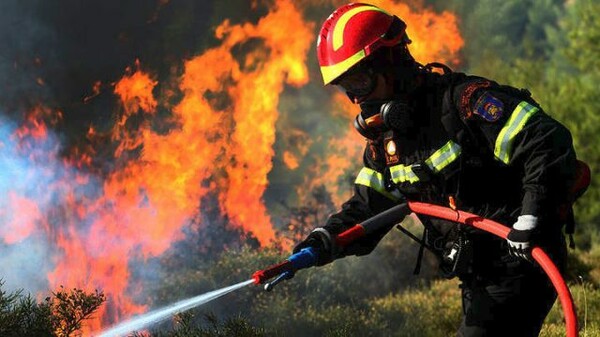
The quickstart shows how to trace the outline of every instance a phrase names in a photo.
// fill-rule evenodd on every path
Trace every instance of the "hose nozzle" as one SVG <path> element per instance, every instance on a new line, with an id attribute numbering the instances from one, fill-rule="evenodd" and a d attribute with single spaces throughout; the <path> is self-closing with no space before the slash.
<path id="1" fill-rule="evenodd" d="M 290 279 L 294 277 L 294 272 L 290 271 L 286 271 L 278 276 L 272 281 L 265 284 L 264 286 L 264 290 L 268 292 L 272 291 L 274 287 L 282 281 Z"/>
<path id="2" fill-rule="evenodd" d="M 311 267 L 315 265 L 317 261 L 317 253 L 315 249 L 311 247 L 307 247 L 292 255 L 286 260 L 278 264 L 269 267 L 263 270 L 256 271 L 252 276 L 255 284 L 265 284 L 270 279 L 277 276 L 275 280 L 265 285 L 265 290 L 269 291 L 277 284 L 284 280 L 292 278 L 297 270 Z"/>

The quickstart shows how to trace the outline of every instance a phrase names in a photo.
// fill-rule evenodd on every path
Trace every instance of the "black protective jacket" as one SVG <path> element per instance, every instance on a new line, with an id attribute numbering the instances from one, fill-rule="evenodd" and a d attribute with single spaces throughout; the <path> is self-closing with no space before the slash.
<path id="1" fill-rule="evenodd" d="M 510 226 L 514 223 L 519 215 L 534 215 L 538 217 L 542 241 L 551 246 L 558 240 L 563 240 L 561 229 L 564 222 L 557 210 L 565 201 L 568 187 L 574 179 L 576 160 L 570 133 L 564 126 L 547 115 L 531 97 L 528 91 L 500 85 L 484 78 L 457 73 L 445 74 L 426 73 L 424 83 L 409 101 L 414 109 L 413 119 L 414 125 L 409 133 L 401 134 L 392 130 L 375 140 L 368 140 L 364 155 L 364 166 L 356 180 L 354 195 L 344 203 L 340 212 L 331 216 L 324 227 L 334 235 L 406 199 L 448 206 L 449 198 L 453 196 L 459 209 L 474 213 Z M 474 256 L 479 257 L 481 266 L 490 263 L 490 258 L 498 259 L 507 253 L 505 241 L 494 238 L 489 234 L 474 231 Z M 357 241 L 344 251 L 343 255 L 362 255 L 370 253 L 389 229 Z"/>

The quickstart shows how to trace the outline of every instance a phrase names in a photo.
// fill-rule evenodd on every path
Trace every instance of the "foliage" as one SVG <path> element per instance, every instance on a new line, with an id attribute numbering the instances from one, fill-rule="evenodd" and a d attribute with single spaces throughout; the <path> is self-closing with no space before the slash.
<path id="1" fill-rule="evenodd" d="M 300 272 L 294 279 L 280 285 L 272 292 L 264 292 L 259 289 L 248 289 L 230 295 L 221 302 L 227 302 L 227 309 L 217 314 L 193 310 L 177 317 L 171 330 L 160 329 L 149 336 L 225 336 L 235 330 L 235 336 L 438 336 L 454 335 L 460 320 L 461 307 L 458 280 L 434 280 L 427 282 L 413 282 L 412 286 L 392 291 L 385 289 L 378 296 L 356 287 L 358 274 L 378 285 L 378 275 L 368 274 L 355 264 L 364 258 L 349 261 L 339 260 L 328 266 Z M 580 318 L 581 335 L 593 337 L 600 336 L 600 327 L 594 318 L 600 316 L 600 288 L 594 283 L 582 280 L 569 284 Z M 213 275 L 233 274 L 252 257 L 258 260 L 281 260 L 284 256 L 276 257 L 272 251 L 253 252 L 245 251 L 228 252 L 224 258 L 227 262 L 214 267 L 219 273 L 207 273 Z M 565 328 L 560 304 L 558 300 L 545 321 L 541 336 L 552 337 L 564 336 Z M 212 306 L 211 310 L 218 310 L 218 306 Z M 336 289 L 334 285 L 340 286 L 344 289 Z M 339 291 L 347 291 L 345 296 Z"/>
<path id="2" fill-rule="evenodd" d="M 551 47 L 547 32 L 558 24 L 558 19 L 562 14 L 563 1 L 557 0 L 494 0 L 481 2 L 458 0 L 443 1 L 435 0 L 425 1 L 435 6 L 440 10 L 452 10 L 460 19 L 460 29 L 465 41 L 465 46 L 463 52 L 463 60 L 466 70 L 479 73 L 489 65 L 488 60 L 490 56 L 509 63 L 519 58 L 532 58 L 543 59 L 548 58 L 551 51 Z"/>
<path id="3" fill-rule="evenodd" d="M 202 317 L 208 323 L 207 326 L 193 323 L 194 315 L 189 312 L 178 314 L 175 318 L 175 323 L 174 328 L 170 331 L 153 334 L 156 337 L 206 337 L 227 337 L 231 336 L 242 337 L 259 337 L 266 336 L 265 329 L 254 327 L 244 317 L 234 317 L 221 321 L 213 314 L 206 314 Z M 138 337 L 147 336 L 146 334 L 134 333 L 133 336 Z"/>
<path id="4" fill-rule="evenodd" d="M 579 322 L 580 336 L 588 336 L 593 337 L 600 336 L 600 325 L 597 323 L 600 322 L 600 288 L 587 282 L 580 282 L 579 284 L 570 284 L 570 289 L 573 296 L 577 311 Z M 565 331 L 564 318 L 559 301 L 557 301 L 548 316 L 542 329 L 540 336 L 550 337 L 559 336 L 564 336 Z"/>
<path id="5" fill-rule="evenodd" d="M 52 318 L 51 320 L 56 336 L 70 336 L 81 328 L 82 321 L 90 317 L 100 306 L 105 300 L 105 295 L 97 290 L 93 293 L 89 294 L 80 289 L 73 289 L 67 292 L 61 285 L 60 290 L 53 293 L 52 297 L 46 299 L 52 313 Z"/>
<path id="6" fill-rule="evenodd" d="M 600 218 L 600 206 L 597 201 L 600 197 L 600 191 L 597 187 L 600 178 L 596 173 L 600 167 L 600 152 L 597 148 L 598 135 L 600 131 L 600 102 L 597 98 L 600 78 L 600 64 L 599 60 L 600 52 L 598 45 L 600 41 L 600 3 L 590 0 L 579 0 L 568 6 L 566 15 L 562 22 L 560 34 L 556 33 L 556 52 L 553 62 L 549 64 L 547 85 L 541 87 L 550 108 L 572 131 L 578 156 L 589 164 L 592 170 L 592 185 L 579 203 L 577 210 L 581 221 L 588 224 L 597 222 Z"/>
<path id="7" fill-rule="evenodd" d="M 74 289 L 67 291 L 61 288 L 43 301 L 39 303 L 29 295 L 25 295 L 20 291 L 9 293 L 1 289 L 2 285 L 0 281 L 0 336 L 9 336 L 64 337 L 77 335 L 83 321 L 89 318 L 100 306 L 105 300 L 104 294 L 98 291 L 87 293 L 79 289 Z"/>
<path id="8" fill-rule="evenodd" d="M 175 324 L 170 332 L 157 332 L 157 336 L 184 336 L 183 331 L 196 331 L 189 336 L 219 336 L 220 331 L 232 325 L 243 327 L 248 336 L 262 335 L 267 336 L 430 336 L 453 335 L 460 319 L 460 298 L 456 280 L 448 281 L 434 278 L 435 260 L 427 256 L 422 274 L 418 277 L 411 276 L 411 270 L 418 247 L 399 233 L 390 233 L 372 254 L 364 257 L 339 260 L 327 266 L 299 272 L 294 279 L 280 285 L 271 293 L 249 288 L 202 308 L 214 312 L 217 317 L 226 317 L 220 321 L 188 317 L 184 325 Z M 229 250 L 218 258 L 215 264 L 196 279 L 187 279 L 188 283 L 198 282 L 202 278 L 207 283 L 213 284 L 213 288 L 239 282 L 240 276 L 282 260 L 287 256 L 276 250 L 259 251 L 245 247 L 239 251 Z M 586 281 L 587 301 L 587 331 L 592 336 L 598 329 L 591 323 L 600 319 L 600 314 L 597 310 L 599 291 L 593 280 L 593 256 L 579 250 L 573 258 L 578 269 L 571 272 L 576 283 L 578 274 Z M 560 305 L 553 309 L 544 330 L 547 336 L 560 336 L 564 334 Z M 577 306 L 583 308 L 582 285 L 574 284 L 572 288 Z M 416 224 L 407 223 L 408 227 L 414 231 Z"/>
<path id="9" fill-rule="evenodd" d="M 5 336 L 18 336 L 33 335 L 42 337 L 47 336 L 54 336 L 53 331 L 53 325 L 51 321 L 51 316 L 52 312 L 48 301 L 37 304 L 33 298 L 29 295 L 23 295 L 21 290 L 10 294 L 0 288 L 0 335 Z"/>
<path id="10" fill-rule="evenodd" d="M 437 280 L 429 286 L 423 286 L 408 290 L 395 295 L 390 295 L 372 300 L 371 303 L 373 312 L 379 316 L 380 326 L 385 328 L 378 336 L 433 336 L 446 336 L 453 335 L 460 321 L 461 311 L 460 293 L 457 280 L 445 281 Z"/>

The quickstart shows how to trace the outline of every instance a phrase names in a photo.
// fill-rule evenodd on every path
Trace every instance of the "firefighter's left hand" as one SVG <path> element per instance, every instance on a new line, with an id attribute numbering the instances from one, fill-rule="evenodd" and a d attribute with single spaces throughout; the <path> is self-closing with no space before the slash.
<path id="1" fill-rule="evenodd" d="M 336 244 L 332 241 L 331 234 L 325 228 L 321 227 L 315 229 L 308 235 L 306 239 L 301 242 L 294 247 L 293 252 L 294 254 L 300 252 L 304 248 L 310 247 L 314 248 L 317 252 L 317 261 L 316 265 L 321 266 L 329 263 L 334 260 L 334 244 Z"/>
<path id="2" fill-rule="evenodd" d="M 531 242 L 537 232 L 536 230 L 538 219 L 532 215 L 521 215 L 513 226 L 507 237 L 507 241 L 509 246 L 509 251 L 511 255 L 516 256 L 531 261 L 531 257 L 530 253 L 531 249 Z"/>

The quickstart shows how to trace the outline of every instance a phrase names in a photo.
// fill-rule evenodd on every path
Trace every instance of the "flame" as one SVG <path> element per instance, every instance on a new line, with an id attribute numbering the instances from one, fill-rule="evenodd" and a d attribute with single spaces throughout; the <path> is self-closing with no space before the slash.
<path id="1" fill-rule="evenodd" d="M 89 95 L 83 98 L 83 102 L 85 103 L 89 103 L 91 99 L 95 98 L 96 97 L 100 94 L 102 85 L 102 82 L 100 81 L 95 81 L 92 87 L 92 93 Z"/>
<path id="2" fill-rule="evenodd" d="M 283 152 L 283 159 L 284 163 L 290 170 L 294 170 L 298 168 L 299 166 L 299 158 L 297 157 L 292 153 L 288 151 Z"/>
<path id="3" fill-rule="evenodd" d="M 28 114 L 24 123 L 22 127 L 17 130 L 13 136 L 14 139 L 21 140 L 31 138 L 35 141 L 36 140 L 42 140 L 47 138 L 48 128 L 46 124 L 40 116 L 42 116 L 50 114 L 49 110 L 40 106 L 38 106 Z M 20 142 L 20 145 L 27 147 L 32 145 L 26 142 Z"/>
<path id="4" fill-rule="evenodd" d="M 221 82 L 218 90 L 227 93 L 235 102 L 233 110 L 234 129 L 227 146 L 229 154 L 235 159 L 232 163 L 229 158 L 218 158 L 226 160 L 224 168 L 229 179 L 227 188 L 219 197 L 223 212 L 229 216 L 232 222 L 255 234 L 263 245 L 275 239 L 269 215 L 261 198 L 268 184 L 267 175 L 272 170 L 273 146 L 275 139 L 275 123 L 279 114 L 277 110 L 278 98 L 284 88 L 284 83 L 299 86 L 307 82 L 308 78 L 305 62 L 305 57 L 313 40 L 312 31 L 313 25 L 304 22 L 300 13 L 290 1 L 279 1 L 268 15 L 261 19 L 256 26 L 246 25 L 231 26 L 227 21 L 217 28 L 217 36 L 224 39 L 222 48 L 230 48 L 244 40 L 252 38 L 262 38 L 271 55 L 267 59 L 262 49 L 249 53 L 243 65 L 222 70 L 214 75 L 230 77 L 237 84 L 226 89 L 222 86 L 227 82 Z"/>
<path id="5" fill-rule="evenodd" d="M 389 0 L 374 0 L 368 2 L 374 5 L 384 9 L 402 19 L 407 25 L 407 33 L 412 42 L 409 46 L 411 53 L 417 61 L 424 64 L 435 61 L 444 63 L 459 64 L 459 58 L 458 51 L 463 47 L 464 43 L 458 28 L 458 19 L 453 13 L 446 11 L 439 13 L 427 9 L 423 9 L 421 2 L 416 2 L 412 7 L 417 9 L 413 9 L 407 4 Z"/>
<path id="6" fill-rule="evenodd" d="M 116 122 L 112 132 L 112 140 L 119 141 L 119 145 L 115 153 L 115 157 L 121 157 L 124 151 L 133 150 L 143 145 L 143 138 L 142 133 L 149 128 L 147 124 L 137 128 L 133 127 L 126 122 L 133 120 L 140 112 L 143 114 L 152 115 L 156 112 L 157 102 L 153 95 L 153 89 L 159 83 L 151 79 L 150 75 L 139 70 L 140 65 L 139 60 L 136 60 L 136 66 L 138 70 L 131 74 L 131 68 L 126 68 L 126 75 L 116 83 L 114 92 L 119 96 L 123 108 L 123 112 Z M 143 122 L 147 123 L 146 118 Z"/>
<path id="7" fill-rule="evenodd" d="M 12 209 L 10 219 L 6 218 L 10 215 L 4 210 L 0 210 L 0 219 L 4 218 L 2 222 L 6 225 L 0 227 L 0 235 L 6 244 L 14 244 L 29 236 L 35 229 L 35 224 L 41 221 L 42 217 L 38 206 L 36 203 L 29 199 L 11 192 L 8 196 L 9 198 L 8 209 Z"/>
<path id="8" fill-rule="evenodd" d="M 154 113 L 158 103 L 154 97 L 152 91 L 158 82 L 151 79 L 149 75 L 143 72 L 138 69 L 138 70 L 131 75 L 127 75 L 120 79 L 116 85 L 114 91 L 120 98 L 124 106 L 125 112 L 117 123 L 120 127 L 132 114 L 141 110 L 148 113 Z M 136 60 L 136 67 L 139 68 L 140 64 L 139 60 Z M 131 68 L 126 68 L 127 73 L 131 72 Z M 96 83 L 94 90 L 98 90 Z"/>
<path id="9" fill-rule="evenodd" d="M 73 196 L 65 201 L 73 212 L 71 221 L 56 236 L 55 240 L 62 254 L 55 259 L 56 267 L 47 277 L 53 286 L 63 284 L 75 285 L 84 289 L 101 288 L 107 296 L 110 305 L 98 314 L 105 321 L 114 321 L 118 318 L 144 312 L 146 306 L 136 304 L 127 294 L 131 287 L 127 257 L 145 259 L 162 254 L 176 241 L 183 238 L 182 228 L 198 217 L 203 198 L 210 193 L 217 195 L 223 215 L 227 216 L 232 226 L 238 226 L 255 236 L 263 246 L 276 242 L 274 230 L 262 198 L 268 184 L 267 175 L 272 168 L 279 97 L 286 85 L 301 86 L 308 80 L 305 58 L 313 38 L 310 24 L 303 22 L 301 15 L 290 1 L 280 1 L 255 25 L 250 24 L 234 25 L 225 20 L 216 30 L 216 37 L 222 40 L 221 45 L 185 62 L 179 88 L 183 94 L 181 101 L 171 110 L 176 127 L 165 134 L 153 131 L 151 124 L 161 100 L 154 96 L 153 90 L 159 83 L 151 74 L 142 70 L 138 61 L 135 72 L 128 68 L 124 77 L 115 84 L 115 91 L 122 108 L 111 132 L 111 139 L 119 143 L 114 155 L 119 168 L 107 176 L 103 183 L 101 196 L 94 200 L 81 200 Z M 240 58 L 234 57 L 233 48 L 256 38 L 263 43 Z M 101 319 L 89 324 L 88 330 L 94 331 L 102 325 Z M 92 126 L 86 136 L 91 139 L 100 135 Z M 76 225 L 82 222 L 90 222 L 89 228 L 84 231 Z M 292 33 L 282 31 L 282 25 L 295 28 Z M 86 184 L 87 180 L 82 178 L 79 183 Z"/>
<path id="10" fill-rule="evenodd" d="M 184 238 L 183 230 L 191 225 L 211 226 L 203 221 L 202 210 L 207 198 L 216 198 L 222 215 L 232 227 L 240 228 L 256 237 L 262 246 L 278 242 L 271 219 L 263 199 L 268 183 L 268 175 L 273 168 L 276 123 L 280 115 L 280 96 L 288 86 L 300 87 L 308 83 L 307 55 L 314 40 L 314 24 L 306 21 L 291 0 L 278 0 L 257 23 L 233 24 L 226 19 L 214 31 L 220 44 L 183 62 L 183 73 L 177 78 L 161 79 L 139 61 L 114 83 L 114 97 L 119 103 L 114 125 L 107 133 L 92 124 L 85 135 L 88 144 L 65 149 L 60 147 L 50 128 L 62 119 L 62 111 L 37 106 L 14 133 L 10 143 L 0 139 L 0 151 L 16 145 L 15 150 L 28 163 L 22 181 L 35 180 L 35 189 L 19 188 L 9 192 L 7 200 L 0 200 L 0 238 L 7 244 L 17 244 L 28 237 L 41 236 L 53 243 L 47 280 L 51 289 L 63 285 L 87 290 L 102 289 L 109 301 L 88 325 L 84 335 L 120 319 L 146 311 L 149 306 L 135 302 L 136 286 L 132 280 L 131 264 L 162 255 L 177 241 Z M 308 193 L 312 187 L 323 185 L 330 191 L 336 205 L 346 199 L 350 192 L 339 185 L 340 178 L 356 168 L 365 141 L 352 129 L 351 122 L 358 109 L 339 93 L 332 98 L 333 116 L 348 126 L 345 135 L 326 135 L 321 139 L 311 139 L 307 132 L 290 127 L 282 138 L 287 147 L 282 153 L 284 163 L 289 169 L 307 174 L 299 195 Z M 403 18 L 409 26 L 413 54 L 421 61 L 433 60 L 454 62 L 462 43 L 456 27 L 456 18 L 448 13 L 437 14 L 423 10 L 411 12 L 408 6 L 387 1 L 373 2 Z M 95 147 L 105 138 L 112 143 L 109 169 L 100 170 L 93 165 L 105 151 Z M 310 146 L 319 140 L 327 142 L 328 152 L 315 158 Z M 104 88 L 98 80 L 93 86 L 91 95 L 82 99 L 86 104 Z M 156 90 L 159 85 L 167 86 L 173 82 L 177 83 L 175 89 Z M 168 124 L 158 132 L 155 127 L 157 123 Z M 318 163 L 307 169 L 307 159 Z"/>
<path id="11" fill-rule="evenodd" d="M 320 186 L 324 186 L 331 195 L 334 205 L 340 205 L 352 194 L 352 189 L 348 188 L 353 182 L 343 181 L 343 176 L 350 171 L 353 173 L 361 168 L 358 164 L 362 163 L 361 158 L 361 154 L 364 149 L 365 143 L 364 138 L 354 130 L 353 123 L 354 118 L 360 110 L 358 106 L 353 104 L 344 93 L 338 92 L 332 97 L 334 109 L 330 112 L 333 116 L 342 120 L 347 126 L 343 134 L 329 139 L 326 148 L 328 149 L 323 158 L 316 158 L 317 164 L 310 168 L 308 173 L 305 177 L 303 185 L 297 188 L 297 192 L 301 199 L 302 204 L 308 202 L 310 196 L 312 191 Z"/>
<path id="12" fill-rule="evenodd" d="M 286 129 L 282 132 L 280 141 L 283 145 L 284 150 L 282 159 L 285 166 L 291 170 L 295 170 L 299 168 L 302 161 L 309 151 L 311 146 L 313 143 L 308 133 L 302 130 L 295 128 L 289 126 L 290 122 L 286 121 L 281 124 L 286 125 Z"/>

